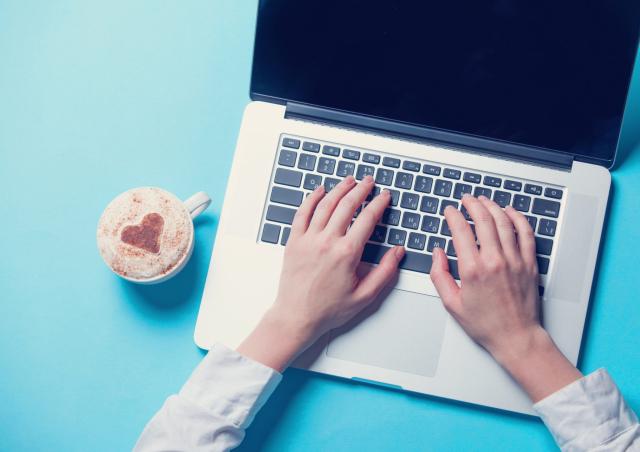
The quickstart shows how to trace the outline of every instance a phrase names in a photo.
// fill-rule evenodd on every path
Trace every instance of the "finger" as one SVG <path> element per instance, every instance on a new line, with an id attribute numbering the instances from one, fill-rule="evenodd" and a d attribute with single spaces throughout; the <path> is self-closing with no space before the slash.
<path id="1" fill-rule="evenodd" d="M 374 185 L 372 180 L 367 179 L 359 183 L 340 200 L 331 217 L 325 229 L 328 232 L 338 235 L 344 235 L 353 218 L 355 212 L 362 204 L 373 188 Z"/>
<path id="2" fill-rule="evenodd" d="M 474 235 L 469 224 L 460 211 L 450 205 L 444 212 L 445 218 L 452 234 L 455 249 L 461 263 L 473 261 L 478 257 L 478 249 Z"/>
<path id="3" fill-rule="evenodd" d="M 348 230 L 347 237 L 351 240 L 355 240 L 362 248 L 372 234 L 375 227 L 381 218 L 385 209 L 389 204 L 391 196 L 389 190 L 385 189 L 377 196 L 363 209 L 354 222 L 352 227 Z"/>
<path id="4" fill-rule="evenodd" d="M 475 228 L 480 246 L 480 254 L 486 254 L 488 253 L 497 254 L 501 253 L 501 246 L 493 217 L 479 199 L 472 196 L 463 196 L 462 203 L 475 224 Z M 480 198 L 487 198 L 482 196 Z"/>
<path id="5" fill-rule="evenodd" d="M 491 214 L 495 223 L 502 250 L 508 263 L 512 263 L 521 262 L 521 257 L 517 245 L 514 226 L 511 220 L 499 205 L 492 201 L 484 197 L 481 202 Z"/>
<path id="6" fill-rule="evenodd" d="M 298 209 L 294 217 L 290 234 L 292 238 L 304 234 L 308 228 L 314 212 L 319 202 L 321 201 L 325 194 L 325 190 L 323 185 L 319 185 L 314 191 L 309 194 Z"/>
<path id="7" fill-rule="evenodd" d="M 359 303 L 368 303 L 372 301 L 393 278 L 397 271 L 399 262 L 401 261 L 405 253 L 404 247 L 400 246 L 396 246 L 385 253 L 379 264 L 360 281 L 354 292 L 354 299 Z"/>
<path id="8" fill-rule="evenodd" d="M 534 232 L 525 216 L 512 207 L 510 206 L 505 209 L 505 212 L 509 217 L 513 223 L 516 229 L 518 245 L 521 256 L 526 265 L 530 266 L 537 265 L 536 256 L 536 248 Z"/>
<path id="9" fill-rule="evenodd" d="M 460 306 L 460 288 L 456 283 L 449 271 L 448 261 L 442 248 L 435 248 L 433 254 L 433 262 L 430 274 L 431 279 L 446 309 L 450 312 L 454 312 L 458 310 Z"/>
<path id="10" fill-rule="evenodd" d="M 319 231 L 324 229 L 339 202 L 355 185 L 355 180 L 353 176 L 349 176 L 335 186 L 328 195 L 323 198 L 316 208 L 310 223 L 309 230 Z"/>

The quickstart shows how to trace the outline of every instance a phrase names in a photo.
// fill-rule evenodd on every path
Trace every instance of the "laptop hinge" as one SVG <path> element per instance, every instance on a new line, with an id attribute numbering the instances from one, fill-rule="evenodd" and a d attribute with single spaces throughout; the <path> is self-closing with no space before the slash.
<path id="1" fill-rule="evenodd" d="M 573 155 L 559 152 L 500 141 L 496 141 L 460 134 L 367 116 L 291 102 L 287 102 L 285 114 L 286 118 L 322 123 L 339 127 L 365 131 L 386 136 L 391 136 L 411 141 L 423 142 L 458 148 L 473 153 L 487 154 L 559 169 L 570 170 L 573 163 Z"/>

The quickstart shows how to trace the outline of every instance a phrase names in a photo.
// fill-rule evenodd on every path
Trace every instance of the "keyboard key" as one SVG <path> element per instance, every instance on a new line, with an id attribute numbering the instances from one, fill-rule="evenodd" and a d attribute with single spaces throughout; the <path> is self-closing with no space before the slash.
<path id="1" fill-rule="evenodd" d="M 313 171 L 315 167 L 316 160 L 316 156 L 315 155 L 305 154 L 304 153 L 300 155 L 298 163 L 298 168 L 301 169 L 309 171 Z"/>
<path id="2" fill-rule="evenodd" d="M 548 273 L 549 263 L 550 265 L 550 260 L 547 258 L 539 256 L 537 256 L 536 259 L 537 260 L 538 270 L 539 274 L 544 275 Z"/>
<path id="3" fill-rule="evenodd" d="M 419 192 L 425 193 L 429 193 L 431 191 L 433 180 L 431 177 L 421 176 L 416 176 L 416 179 L 414 189 L 415 190 Z"/>
<path id="4" fill-rule="evenodd" d="M 457 260 L 452 259 L 448 259 L 449 271 L 453 278 L 457 280 L 461 280 L 460 279 L 458 268 L 458 264 Z"/>
<path id="5" fill-rule="evenodd" d="M 474 196 L 477 197 L 484 196 L 489 199 L 491 199 L 492 190 L 484 187 L 476 186 L 474 190 Z"/>
<path id="6" fill-rule="evenodd" d="M 382 164 L 389 167 L 398 168 L 400 167 L 400 159 L 389 157 L 384 157 L 382 161 Z"/>
<path id="7" fill-rule="evenodd" d="M 270 221 L 287 224 L 291 225 L 296 212 L 297 210 L 275 205 L 269 205 L 267 211 L 266 220 Z"/>
<path id="8" fill-rule="evenodd" d="M 563 195 L 563 191 L 558 189 L 548 187 L 546 188 L 545 189 L 545 196 L 548 197 L 557 199 L 561 199 Z"/>
<path id="9" fill-rule="evenodd" d="M 405 251 L 405 255 L 399 264 L 399 268 L 418 272 L 423 273 L 429 273 L 431 269 L 432 263 L 432 256 L 427 254 L 410 251 Z"/>
<path id="10" fill-rule="evenodd" d="M 540 296 L 541 298 L 544 294 L 544 287 L 542 286 L 538 286 L 539 297 Z"/>
<path id="11" fill-rule="evenodd" d="M 461 206 L 460 210 L 466 220 L 471 220 L 471 216 L 469 214 L 467 210 L 464 206 Z"/>
<path id="12" fill-rule="evenodd" d="M 442 224 L 441 233 L 443 235 L 450 237 L 452 236 L 452 234 L 448 226 L 448 224 L 446 220 L 444 220 Z"/>
<path id="13" fill-rule="evenodd" d="M 337 157 L 340 155 L 340 148 L 333 146 L 328 145 L 324 145 L 323 147 L 322 154 Z"/>
<path id="14" fill-rule="evenodd" d="M 421 201 L 420 208 L 422 212 L 434 214 L 437 212 L 439 201 L 437 198 L 427 196 L 423 196 Z"/>
<path id="15" fill-rule="evenodd" d="M 413 175 L 408 173 L 398 172 L 396 176 L 395 183 L 395 187 L 403 189 L 411 189 L 413 182 Z"/>
<path id="16" fill-rule="evenodd" d="M 520 191 L 522 188 L 522 183 L 518 181 L 508 180 L 507 179 L 504 183 L 504 188 L 508 190 L 515 191 Z"/>
<path id="17" fill-rule="evenodd" d="M 335 178 L 326 177 L 324 183 L 325 192 L 330 192 L 339 182 L 340 184 L 340 180 Z"/>
<path id="18" fill-rule="evenodd" d="M 453 257 L 457 257 L 454 246 L 454 244 L 453 240 L 449 240 L 446 251 L 446 254 Z"/>
<path id="19" fill-rule="evenodd" d="M 430 236 L 428 241 L 427 250 L 428 252 L 432 252 L 434 248 L 440 248 L 444 249 L 446 244 L 446 239 L 439 237 L 434 236 Z"/>
<path id="20" fill-rule="evenodd" d="M 379 242 L 380 243 L 384 243 L 386 239 L 387 229 L 386 227 L 378 225 L 376 225 L 372 234 L 370 238 L 371 241 Z"/>
<path id="21" fill-rule="evenodd" d="M 480 183 L 481 181 L 481 175 L 476 173 L 465 172 L 463 176 L 463 180 L 466 182 L 476 183 Z"/>
<path id="22" fill-rule="evenodd" d="M 535 236 L 536 248 L 537 254 L 547 255 L 551 255 L 553 245 L 553 241 L 550 239 Z"/>
<path id="23" fill-rule="evenodd" d="M 501 178 L 489 176 L 484 176 L 484 185 L 496 187 L 500 187 L 502 182 Z"/>
<path id="24" fill-rule="evenodd" d="M 302 203 L 303 197 L 303 192 L 277 186 L 273 186 L 270 197 L 270 201 L 297 207 Z"/>
<path id="25" fill-rule="evenodd" d="M 560 204 L 559 202 L 547 200 L 545 199 L 538 198 L 534 199 L 532 211 L 533 213 L 550 217 L 557 218 L 559 214 Z"/>
<path id="26" fill-rule="evenodd" d="M 351 162 L 341 161 L 338 164 L 338 168 L 336 174 L 336 175 L 344 178 L 345 177 L 351 175 L 353 175 L 355 171 L 355 163 Z"/>
<path id="27" fill-rule="evenodd" d="M 294 187 L 299 187 L 301 183 L 302 179 L 302 172 L 281 168 L 277 168 L 275 173 L 274 182 L 278 184 L 291 186 Z"/>
<path id="28" fill-rule="evenodd" d="M 517 210 L 523 212 L 528 212 L 530 207 L 531 199 L 529 196 L 522 195 L 516 194 L 514 197 L 513 203 L 513 207 Z"/>
<path id="29" fill-rule="evenodd" d="M 529 184 L 525 184 L 524 191 L 529 194 L 537 195 L 541 195 L 542 193 L 542 187 L 538 185 Z"/>
<path id="30" fill-rule="evenodd" d="M 261 237 L 261 241 L 269 243 L 277 244 L 278 243 L 281 227 L 273 224 L 265 223 L 263 229 Z"/>
<path id="31" fill-rule="evenodd" d="M 325 174 L 333 174 L 335 170 L 336 162 L 336 160 L 329 158 L 322 157 L 319 159 L 318 166 L 318 172 Z"/>
<path id="32" fill-rule="evenodd" d="M 388 243 L 392 245 L 404 245 L 406 238 L 406 231 L 398 229 L 390 229 L 388 237 L 387 242 Z"/>
<path id="33" fill-rule="evenodd" d="M 440 218 L 432 216 L 424 215 L 422 221 L 421 230 L 425 232 L 432 233 L 437 233 L 439 228 L 440 222 Z"/>
<path id="34" fill-rule="evenodd" d="M 511 200 L 511 193 L 496 190 L 494 193 L 493 199 L 499 206 L 503 208 L 509 205 Z"/>
<path id="35" fill-rule="evenodd" d="M 307 190 L 314 190 L 319 186 L 322 184 L 322 176 L 308 173 L 305 176 L 303 188 Z"/>
<path id="36" fill-rule="evenodd" d="M 286 246 L 290 234 L 291 228 L 289 227 L 285 227 L 283 230 L 281 241 L 280 240 L 281 245 Z"/>
<path id="37" fill-rule="evenodd" d="M 557 226 L 557 222 L 553 220 L 545 219 L 544 218 L 540 220 L 538 231 L 539 234 L 551 237 L 555 236 Z"/>
<path id="38" fill-rule="evenodd" d="M 359 160 L 361 155 L 359 151 L 348 149 L 344 149 L 342 154 L 344 158 L 352 160 Z"/>
<path id="39" fill-rule="evenodd" d="M 362 257 L 362 261 L 375 264 L 379 263 L 386 252 L 392 249 L 391 247 L 369 243 L 367 243 L 364 248 Z"/>
<path id="40" fill-rule="evenodd" d="M 408 161 L 403 162 L 402 168 L 409 171 L 418 172 L 420 171 L 421 167 L 420 163 L 406 160 Z"/>
<path id="41" fill-rule="evenodd" d="M 403 192 L 401 200 L 401 207 L 408 209 L 415 210 L 418 208 L 419 200 L 419 195 L 413 193 Z"/>
<path id="42" fill-rule="evenodd" d="M 312 142 L 304 142 L 302 148 L 303 150 L 316 153 L 319 152 L 320 148 L 320 144 Z"/>
<path id="43" fill-rule="evenodd" d="M 378 168 L 376 174 L 375 181 L 377 184 L 390 186 L 393 180 L 394 172 L 391 170 L 386 169 L 382 168 Z"/>
<path id="44" fill-rule="evenodd" d="M 536 217 L 525 215 L 526 218 L 533 231 L 537 230 L 536 229 L 537 222 L 537 218 Z"/>
<path id="45" fill-rule="evenodd" d="M 367 196 L 365 200 L 367 202 L 371 201 L 374 197 L 379 195 L 381 191 L 381 187 L 378 186 L 374 186 L 370 193 Z"/>
<path id="46" fill-rule="evenodd" d="M 409 235 L 407 246 L 413 249 L 424 250 L 426 242 L 426 235 L 420 233 L 412 232 Z"/>
<path id="47" fill-rule="evenodd" d="M 436 180 L 435 187 L 433 193 L 439 196 L 448 197 L 451 195 L 452 187 L 453 186 L 452 182 L 445 180 L 444 180 L 438 179 L 440 180 Z"/>
<path id="48" fill-rule="evenodd" d="M 289 148 L 298 149 L 300 146 L 300 140 L 291 138 L 284 138 L 283 141 L 282 145 Z"/>
<path id="49" fill-rule="evenodd" d="M 440 208 L 440 215 L 444 215 L 444 211 L 446 207 L 450 205 L 454 207 L 456 209 L 458 209 L 459 203 L 455 201 L 444 199 L 446 200 L 442 200 Z"/>
<path id="50" fill-rule="evenodd" d="M 402 227 L 409 229 L 418 229 L 420 225 L 420 214 L 416 213 L 408 212 L 404 212 L 402 219 Z"/>
<path id="51" fill-rule="evenodd" d="M 375 168 L 372 166 L 360 164 L 357 169 L 356 175 L 356 179 L 361 181 L 364 177 L 368 175 L 373 176 L 374 174 Z M 365 156 L 367 155 L 366 153 Z"/>
<path id="52" fill-rule="evenodd" d="M 290 167 L 294 167 L 296 162 L 297 154 L 295 151 L 288 150 L 282 149 L 279 156 L 278 163 L 280 165 Z"/>
<path id="53" fill-rule="evenodd" d="M 388 189 L 391 195 L 391 199 L 390 204 L 392 206 L 397 206 L 399 202 L 400 197 L 400 193 L 398 190 Z"/>
<path id="54" fill-rule="evenodd" d="M 471 194 L 472 190 L 472 186 L 467 184 L 461 183 L 456 183 L 455 185 L 454 194 L 454 198 L 458 199 L 462 199 L 463 195 L 467 193 Z"/>
<path id="55" fill-rule="evenodd" d="M 378 164 L 380 161 L 380 156 L 378 155 L 367 153 L 366 152 L 363 156 L 363 161 L 367 163 L 376 164 Z"/>
<path id="56" fill-rule="evenodd" d="M 461 171 L 455 169 L 445 168 L 443 173 L 443 177 L 453 179 L 460 179 L 461 173 Z"/>
<path id="57" fill-rule="evenodd" d="M 401 211 L 396 209 L 386 208 L 383 214 L 381 221 L 384 224 L 395 226 L 399 225 L 401 215 Z"/>
<path id="58" fill-rule="evenodd" d="M 441 168 L 436 166 L 425 164 L 423 167 L 422 172 L 429 175 L 435 176 L 439 176 L 441 172 Z"/>

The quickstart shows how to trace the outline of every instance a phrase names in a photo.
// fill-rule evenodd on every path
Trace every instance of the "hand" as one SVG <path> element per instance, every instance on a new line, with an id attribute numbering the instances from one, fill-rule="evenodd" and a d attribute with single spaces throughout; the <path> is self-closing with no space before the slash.
<path id="1" fill-rule="evenodd" d="M 448 262 L 442 249 L 435 249 L 431 278 L 442 299 L 445 308 L 454 317 L 469 336 L 486 349 L 524 387 L 534 402 L 582 376 L 558 350 L 540 323 L 540 302 L 538 294 L 538 274 L 536 258 L 534 233 L 525 217 L 510 206 L 503 210 L 495 203 L 484 197 L 476 198 L 467 194 L 461 201 L 474 222 L 480 248 L 468 223 L 460 212 L 451 206 L 446 209 L 444 214 L 451 231 L 457 256 L 461 283 L 459 288 L 448 270 Z"/>
<path id="2" fill-rule="evenodd" d="M 362 278 L 356 273 L 364 247 L 390 200 L 390 193 L 385 189 L 366 206 L 349 229 L 355 210 L 364 202 L 374 185 L 369 175 L 358 185 L 350 175 L 325 196 L 322 185 L 308 196 L 296 213 L 285 253 L 277 299 L 253 333 L 239 348 L 239 352 L 281 371 L 300 353 L 328 331 L 342 325 L 369 304 L 391 280 L 396 273 L 398 264 L 404 255 L 404 247 L 396 247 L 385 254 L 379 265 Z"/>

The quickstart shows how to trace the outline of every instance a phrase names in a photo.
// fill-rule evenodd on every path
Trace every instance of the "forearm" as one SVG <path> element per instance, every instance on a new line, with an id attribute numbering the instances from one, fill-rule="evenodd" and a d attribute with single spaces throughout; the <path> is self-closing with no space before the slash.
<path id="1" fill-rule="evenodd" d="M 531 334 L 527 334 L 515 339 L 506 347 L 501 348 L 493 353 L 494 357 L 512 376 L 529 396 L 531 400 L 535 403 L 563 388 L 582 377 L 581 372 L 573 366 L 559 350 L 544 329 L 538 328 Z"/>

